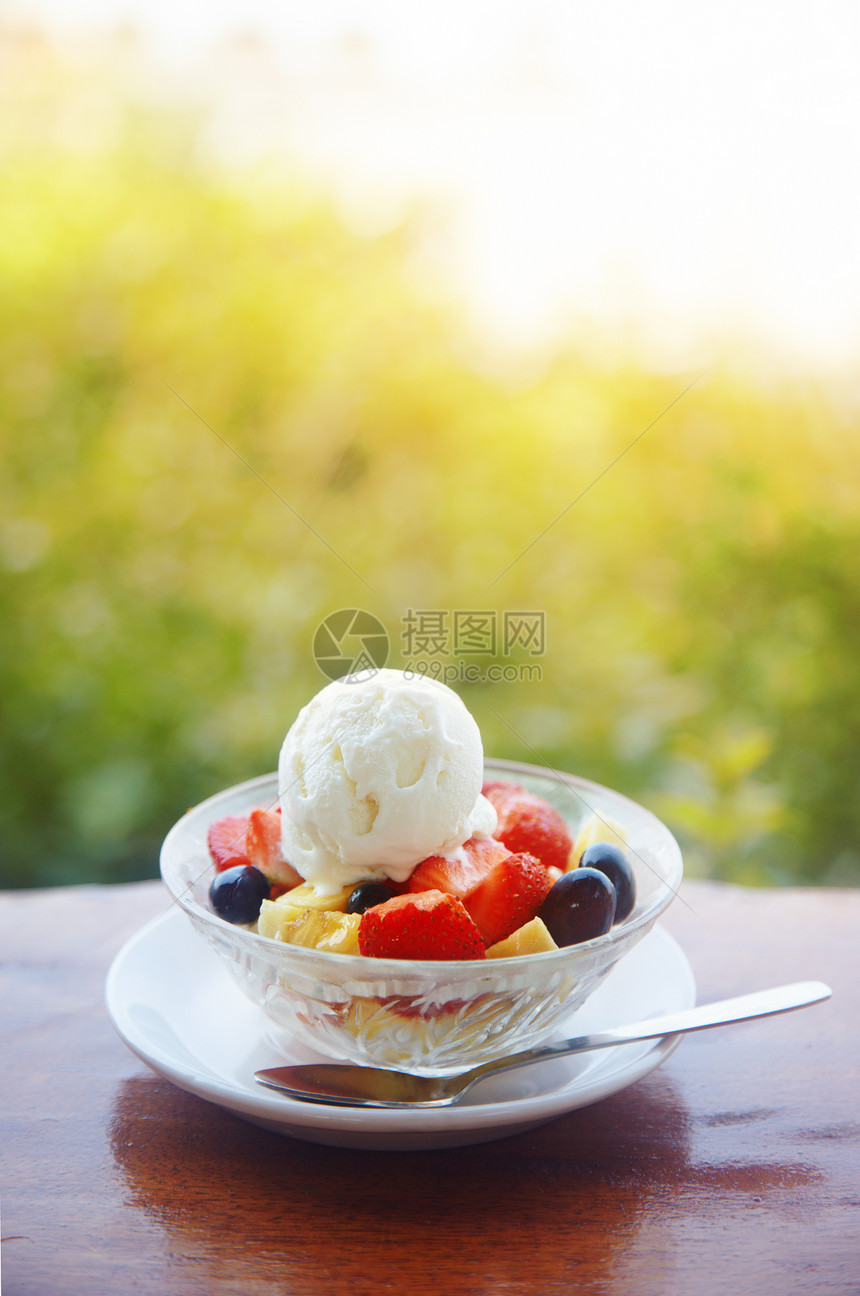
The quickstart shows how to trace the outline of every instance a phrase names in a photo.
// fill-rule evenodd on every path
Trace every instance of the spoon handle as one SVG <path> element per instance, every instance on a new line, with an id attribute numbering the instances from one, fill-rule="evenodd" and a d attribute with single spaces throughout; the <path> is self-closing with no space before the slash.
<path id="1" fill-rule="evenodd" d="M 578 1052 L 613 1046 L 622 1043 L 658 1038 L 776 1014 L 803 1007 L 827 999 L 832 993 L 830 987 L 819 981 L 805 981 L 776 987 L 650 1019 L 636 1024 L 585 1035 L 531 1049 L 489 1062 L 474 1069 L 461 1078 L 471 1085 L 486 1075 Z"/>

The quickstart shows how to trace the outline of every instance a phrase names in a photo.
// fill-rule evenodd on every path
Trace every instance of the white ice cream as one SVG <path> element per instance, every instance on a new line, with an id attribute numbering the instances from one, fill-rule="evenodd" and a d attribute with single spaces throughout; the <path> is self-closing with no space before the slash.
<path id="1" fill-rule="evenodd" d="M 383 670 L 329 684 L 300 712 L 283 745 L 278 766 L 284 855 L 319 894 L 333 894 L 350 883 L 387 877 L 403 882 L 420 861 L 432 854 L 452 854 L 468 837 L 491 835 L 497 822 L 495 808 L 482 796 L 483 754 L 479 728 L 459 696 L 438 681 L 393 670 Z"/>

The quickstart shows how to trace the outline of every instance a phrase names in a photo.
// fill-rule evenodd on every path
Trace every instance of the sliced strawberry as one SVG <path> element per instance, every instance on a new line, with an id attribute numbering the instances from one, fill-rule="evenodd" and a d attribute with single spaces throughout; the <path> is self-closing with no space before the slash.
<path id="1" fill-rule="evenodd" d="M 485 785 L 484 793 L 497 810 L 498 822 L 494 835 L 513 853 L 528 853 L 536 856 L 545 867 L 556 867 L 563 871 L 567 868 L 573 844 L 566 822 L 557 810 L 545 799 L 515 784 L 491 783 Z"/>
<path id="2" fill-rule="evenodd" d="M 207 845 L 217 872 L 236 866 L 246 866 L 251 862 L 246 852 L 246 832 L 248 825 L 248 816 L 229 816 L 210 824 L 207 835 Z"/>
<path id="3" fill-rule="evenodd" d="M 272 883 L 291 888 L 300 884 L 303 880 L 297 871 L 283 858 L 281 842 L 281 817 L 277 810 L 257 810 L 252 811 L 249 816 L 246 837 L 246 851 L 251 864 L 261 870 Z"/>
<path id="4" fill-rule="evenodd" d="M 274 811 L 256 809 L 251 812 L 248 818 L 248 827 L 246 837 L 247 851 L 253 865 L 267 873 L 270 862 L 281 859 L 281 821 Z"/>
<path id="5" fill-rule="evenodd" d="M 521 785 L 501 780 L 483 782 L 482 794 L 489 799 L 496 805 L 498 800 L 513 796 L 528 795 L 525 788 Z"/>
<path id="6" fill-rule="evenodd" d="M 480 931 L 487 947 L 504 939 L 535 917 L 552 884 L 546 869 L 534 856 L 527 854 L 509 854 L 494 865 L 480 885 L 465 902 L 465 906 Z"/>
<path id="7" fill-rule="evenodd" d="M 362 916 L 358 934 L 360 952 L 366 956 L 404 959 L 445 960 L 484 959 L 485 946 L 481 934 L 460 900 L 436 889 L 414 894 L 406 893 L 367 910 Z"/>
<path id="8" fill-rule="evenodd" d="M 416 866 L 408 881 L 408 890 L 414 893 L 430 890 L 438 890 L 464 900 L 478 886 L 493 865 L 508 853 L 507 849 L 493 838 L 470 838 L 453 857 L 435 856 L 429 857 Z"/>

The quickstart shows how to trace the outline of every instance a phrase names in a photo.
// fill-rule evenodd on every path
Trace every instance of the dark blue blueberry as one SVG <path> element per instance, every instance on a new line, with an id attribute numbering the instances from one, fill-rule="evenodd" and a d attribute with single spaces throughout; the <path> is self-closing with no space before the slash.
<path id="1" fill-rule="evenodd" d="M 374 882 L 368 882 L 358 885 L 351 893 L 347 902 L 346 912 L 350 914 L 362 914 L 368 910 L 393 898 L 396 893 L 394 889 L 384 883 Z"/>
<path id="2" fill-rule="evenodd" d="M 209 888 L 209 899 L 213 909 L 220 917 L 233 924 L 248 924 L 257 920 L 263 900 L 270 896 L 270 883 L 260 870 L 250 865 L 237 865 L 217 873 Z"/>
<path id="3" fill-rule="evenodd" d="M 591 868 L 605 873 L 615 887 L 617 898 L 615 916 L 615 922 L 623 922 L 633 910 L 636 900 L 636 885 L 631 866 L 625 853 L 616 845 L 604 842 L 597 842 L 587 848 L 583 853 L 579 863 L 580 868 Z"/>
<path id="4" fill-rule="evenodd" d="M 611 929 L 615 912 L 616 896 L 613 884 L 604 873 L 590 868 L 579 868 L 565 873 L 554 884 L 541 905 L 538 914 L 558 946 L 571 946 L 605 934 Z"/>

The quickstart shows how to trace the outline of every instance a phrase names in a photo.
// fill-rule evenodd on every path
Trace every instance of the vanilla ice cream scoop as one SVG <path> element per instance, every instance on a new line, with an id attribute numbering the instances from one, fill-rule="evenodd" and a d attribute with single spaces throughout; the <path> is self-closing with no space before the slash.
<path id="1" fill-rule="evenodd" d="M 284 856 L 320 894 L 333 894 L 353 882 L 388 878 L 403 882 L 417 864 L 430 855 L 452 853 L 470 837 L 491 835 L 496 825 L 496 811 L 482 795 L 483 753 L 479 728 L 457 693 L 433 679 L 382 669 L 328 684 L 299 714 L 283 744 L 278 768 Z"/>

